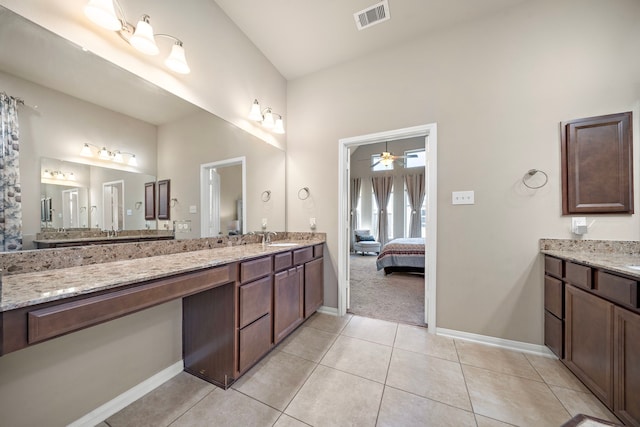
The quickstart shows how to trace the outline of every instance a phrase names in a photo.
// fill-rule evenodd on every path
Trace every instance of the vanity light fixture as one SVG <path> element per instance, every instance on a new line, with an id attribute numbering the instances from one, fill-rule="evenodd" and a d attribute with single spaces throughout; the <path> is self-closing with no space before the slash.
<path id="1" fill-rule="evenodd" d="M 42 173 L 42 178 L 45 179 L 61 181 L 76 181 L 75 173 L 71 172 L 64 172 L 59 170 L 50 171 L 46 169 Z"/>
<path id="2" fill-rule="evenodd" d="M 255 99 L 252 105 L 248 118 L 251 120 L 262 123 L 263 127 L 271 130 L 275 133 L 281 134 L 285 133 L 282 115 L 273 112 L 271 107 L 267 107 L 262 109 L 257 99 Z"/>
<path id="3" fill-rule="evenodd" d="M 104 146 L 100 148 L 92 144 L 84 143 L 83 147 L 80 153 L 82 156 L 89 157 L 95 157 L 96 155 L 91 147 L 98 149 L 97 154 L 98 159 L 107 161 L 111 161 L 122 164 L 125 163 L 124 159 L 124 155 L 127 155 L 129 157 L 126 163 L 130 166 L 138 166 L 137 160 L 135 154 L 129 152 L 125 152 L 118 150 L 111 150 L 105 147 Z"/>
<path id="4" fill-rule="evenodd" d="M 148 55 L 157 55 L 160 50 L 156 42 L 156 37 L 164 37 L 174 40 L 170 54 L 165 61 L 165 65 L 174 72 L 182 74 L 187 74 L 191 72 L 186 60 L 185 53 L 182 40 L 168 34 L 154 34 L 149 15 L 144 14 L 140 19 L 135 26 L 127 21 L 125 14 L 118 0 L 90 0 L 84 8 L 85 15 L 93 22 L 101 27 L 109 30 L 118 32 L 120 36 L 132 46 L 141 52 Z"/>

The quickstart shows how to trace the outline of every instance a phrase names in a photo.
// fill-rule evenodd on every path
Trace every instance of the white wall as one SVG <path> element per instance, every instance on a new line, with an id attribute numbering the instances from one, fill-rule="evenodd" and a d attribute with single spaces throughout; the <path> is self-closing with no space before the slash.
<path id="1" fill-rule="evenodd" d="M 314 210 L 319 230 L 327 231 L 328 256 L 325 263 L 325 304 L 337 307 L 338 199 L 338 139 L 435 122 L 438 126 L 438 204 L 437 323 L 440 327 L 538 344 L 543 342 L 542 270 L 538 247 L 539 237 L 571 238 L 568 218 L 561 216 L 560 150 L 559 123 L 564 120 L 634 110 L 634 164 L 638 166 L 638 125 L 640 93 L 640 55 L 636 55 L 640 41 L 640 2 L 633 0 L 542 0 L 522 4 L 493 17 L 454 28 L 290 82 L 288 89 L 288 225 L 291 230 L 306 229 L 308 212 L 296 198 L 297 183 L 306 183 L 316 199 Z M 638 215 L 609 215 L 598 217 L 586 238 L 637 240 L 640 236 Z M 549 184 L 537 191 L 525 189 L 519 180 L 532 167 L 549 173 Z M 451 191 L 475 190 L 476 204 L 471 206 L 451 206 Z M 635 168 L 636 201 L 638 196 L 640 170 Z"/>

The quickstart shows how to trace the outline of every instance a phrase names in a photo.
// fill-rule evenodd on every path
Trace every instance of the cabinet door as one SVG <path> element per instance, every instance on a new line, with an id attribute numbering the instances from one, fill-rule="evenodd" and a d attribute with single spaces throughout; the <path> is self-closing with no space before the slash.
<path id="1" fill-rule="evenodd" d="M 235 286 L 233 282 L 225 285 L 187 297 L 183 298 L 183 355 L 185 371 L 224 388 L 231 384 L 234 376 L 234 338 L 235 334 L 234 323 L 234 300 Z"/>
<path id="2" fill-rule="evenodd" d="M 320 258 L 305 264 L 304 295 L 304 313 L 305 319 L 315 312 L 323 303 L 323 259 Z"/>
<path id="3" fill-rule="evenodd" d="M 278 343 L 292 331 L 304 320 L 303 313 L 303 266 L 299 266 L 282 272 L 275 275 L 274 280 L 274 343 Z"/>
<path id="4" fill-rule="evenodd" d="M 239 371 L 243 372 L 249 368 L 271 349 L 271 319 L 270 315 L 266 315 L 239 331 Z"/>
<path id="5" fill-rule="evenodd" d="M 614 305 L 607 301 L 567 284 L 565 288 L 566 309 L 565 314 L 565 363 L 591 390 L 598 397 L 611 409 L 613 405 L 613 327 Z"/>
<path id="6" fill-rule="evenodd" d="M 614 362 L 615 382 L 614 413 L 627 425 L 640 426 L 640 315 L 616 306 L 615 313 L 614 342 Z"/>

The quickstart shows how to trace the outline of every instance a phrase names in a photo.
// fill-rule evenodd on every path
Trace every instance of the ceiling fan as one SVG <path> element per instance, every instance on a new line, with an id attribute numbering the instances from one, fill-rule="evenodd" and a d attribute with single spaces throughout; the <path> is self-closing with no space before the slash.
<path id="1" fill-rule="evenodd" d="M 392 154 L 388 149 L 387 142 L 385 142 L 385 149 L 382 153 L 378 155 L 378 160 L 370 166 L 373 168 L 379 164 L 385 165 L 383 166 L 387 167 L 395 161 L 401 159 L 412 158 L 416 158 L 419 156 L 416 154 L 409 154 L 401 156 L 397 156 Z"/>

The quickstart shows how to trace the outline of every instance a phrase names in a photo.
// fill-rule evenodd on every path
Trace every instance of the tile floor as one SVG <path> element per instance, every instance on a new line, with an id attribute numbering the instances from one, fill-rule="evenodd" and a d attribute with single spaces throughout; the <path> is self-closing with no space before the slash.
<path id="1" fill-rule="evenodd" d="M 323 314 L 316 314 L 226 391 L 185 373 L 180 374 L 102 423 L 99 427 L 144 426 L 267 426 L 284 427 L 309 426 L 466 426 L 489 427 L 512 426 L 559 426 L 576 414 L 583 413 L 613 421 L 617 420 L 558 360 L 508 351 L 478 344 L 428 334 L 424 328 L 350 315 L 340 318 Z"/>

